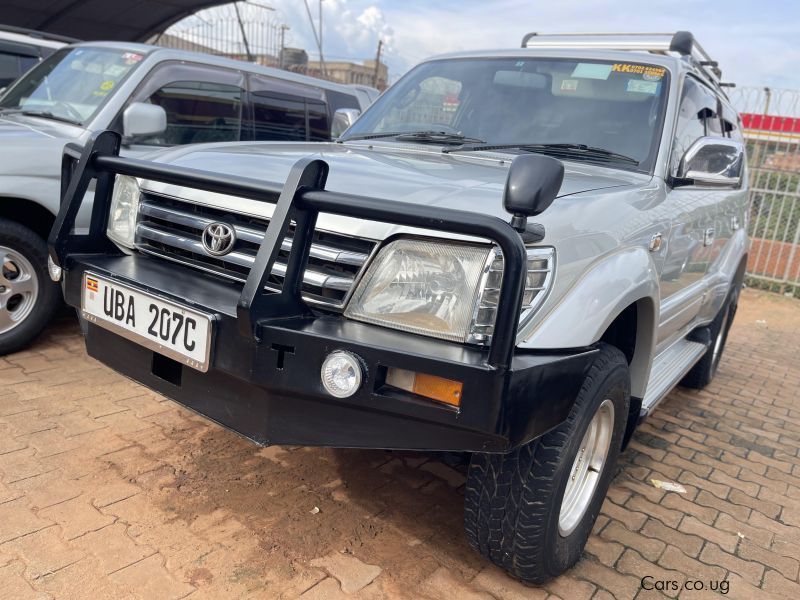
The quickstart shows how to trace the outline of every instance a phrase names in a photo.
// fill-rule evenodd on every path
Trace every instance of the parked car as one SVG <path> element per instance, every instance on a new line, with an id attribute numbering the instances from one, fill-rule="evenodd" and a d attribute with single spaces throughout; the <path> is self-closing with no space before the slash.
<path id="1" fill-rule="evenodd" d="M 63 47 L 22 77 L 0 99 L 0 252 L 8 279 L 0 290 L 0 355 L 22 348 L 40 332 L 60 303 L 60 291 L 47 275 L 45 240 L 59 208 L 61 157 L 66 142 L 86 143 L 94 132 L 110 129 L 122 134 L 122 155 L 135 157 L 165 146 L 246 140 L 319 141 L 331 139 L 331 128 L 337 109 L 346 109 L 343 127 L 352 122 L 366 105 L 352 88 L 279 70 L 211 56 L 145 45 L 113 43 L 88 43 Z M 87 202 L 77 224 L 85 228 L 92 207 Z"/>
<path id="2" fill-rule="evenodd" d="M 74 39 L 42 32 L 0 24 L 0 93 L 21 75 L 58 49 L 68 44 L 79 41 Z"/>
<path id="3" fill-rule="evenodd" d="M 465 526 L 472 547 L 516 577 L 536 584 L 558 575 L 579 560 L 615 471 L 615 463 L 639 421 L 650 414 L 676 384 L 703 388 L 716 372 L 737 304 L 747 256 L 747 177 L 739 119 L 719 82 L 719 70 L 688 32 L 669 36 L 530 36 L 520 49 L 461 53 L 427 60 L 409 72 L 378 99 L 335 144 L 241 143 L 172 149 L 145 163 L 117 157 L 119 133 L 99 133 L 85 149 L 69 148 L 66 161 L 76 166 L 51 239 L 50 255 L 63 272 L 65 299 L 88 320 L 87 351 L 105 365 L 260 443 L 465 452 L 471 455 L 466 483 Z M 71 233 L 86 188 L 95 177 L 97 216 L 87 236 Z"/>

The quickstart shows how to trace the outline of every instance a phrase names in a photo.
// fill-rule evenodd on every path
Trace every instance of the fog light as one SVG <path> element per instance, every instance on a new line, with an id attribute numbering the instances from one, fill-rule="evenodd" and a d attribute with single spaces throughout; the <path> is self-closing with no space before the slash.
<path id="1" fill-rule="evenodd" d="M 360 387 L 362 380 L 362 369 L 359 359 L 354 355 L 345 351 L 334 351 L 326 357 L 322 365 L 321 374 L 322 383 L 326 390 L 334 397 L 343 398 L 353 395 Z"/>
<path id="2" fill-rule="evenodd" d="M 62 269 L 54 263 L 53 259 L 48 255 L 47 262 L 48 272 L 50 277 L 52 281 L 56 283 L 60 282 L 62 274 Z"/>

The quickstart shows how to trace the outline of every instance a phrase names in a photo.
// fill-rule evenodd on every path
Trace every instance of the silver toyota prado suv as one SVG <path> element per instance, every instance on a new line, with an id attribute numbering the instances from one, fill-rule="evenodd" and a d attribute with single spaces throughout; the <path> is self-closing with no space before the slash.
<path id="1" fill-rule="evenodd" d="M 676 385 L 703 388 L 715 374 L 737 304 L 747 256 L 747 176 L 739 118 L 728 101 L 718 68 L 687 31 L 670 35 L 527 35 L 521 49 L 462 53 L 434 58 L 418 65 L 382 95 L 335 143 L 218 143 L 165 150 L 151 161 L 119 156 L 120 135 L 100 132 L 84 147 L 67 146 L 63 159 L 64 199 L 49 240 L 52 277 L 61 279 L 66 300 L 88 322 L 86 344 L 91 357 L 263 445 L 279 444 L 469 452 L 464 518 L 468 538 L 477 551 L 518 578 L 534 584 L 558 575 L 578 560 L 603 502 L 619 454 L 635 428 Z M 89 186 L 95 186 L 89 231 L 74 231 L 75 219 Z"/>

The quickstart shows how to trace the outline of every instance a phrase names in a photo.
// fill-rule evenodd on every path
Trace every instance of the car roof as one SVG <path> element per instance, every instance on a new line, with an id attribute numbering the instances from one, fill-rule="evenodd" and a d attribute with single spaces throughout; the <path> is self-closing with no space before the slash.
<path id="1" fill-rule="evenodd" d="M 269 76 L 306 85 L 347 94 L 352 96 L 356 95 L 350 86 L 295 73 L 284 70 L 255 64 L 239 60 L 197 52 L 162 47 L 149 44 L 108 41 L 90 42 L 75 44 L 72 47 L 90 47 L 107 48 L 135 52 L 150 56 L 157 55 L 160 60 L 182 60 Z"/>

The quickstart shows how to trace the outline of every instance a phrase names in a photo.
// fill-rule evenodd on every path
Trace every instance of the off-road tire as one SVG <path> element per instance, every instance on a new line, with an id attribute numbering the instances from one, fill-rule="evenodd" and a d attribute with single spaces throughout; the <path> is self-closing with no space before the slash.
<path id="1" fill-rule="evenodd" d="M 0 245 L 9 247 L 25 257 L 31 264 L 38 283 L 38 295 L 36 303 L 29 314 L 16 327 L 0 335 L 0 355 L 5 355 L 22 349 L 32 342 L 49 322 L 60 305 L 62 297 L 60 287 L 50 279 L 47 270 L 47 259 L 48 253 L 45 241 L 30 229 L 16 222 L 0 218 Z"/>
<path id="2" fill-rule="evenodd" d="M 613 476 L 627 421 L 630 401 L 630 374 L 624 354 L 611 345 L 600 343 L 599 350 L 566 421 L 543 436 L 505 454 L 473 454 L 468 472 L 465 496 L 465 527 L 470 544 L 481 554 L 515 577 L 528 583 L 538 584 L 560 575 L 578 561 L 594 524 Z M 608 397 L 614 404 L 614 429 L 607 457 L 593 495 L 583 516 L 573 531 L 564 538 L 559 531 L 559 514 L 567 483 L 585 433 L 599 406 Z M 531 401 L 547 401 L 543 398 L 537 399 L 533 390 Z"/>
<path id="3" fill-rule="evenodd" d="M 716 374 L 725 346 L 727 339 L 737 308 L 740 289 L 738 285 L 734 285 L 715 318 L 709 326 L 709 330 L 711 342 L 705 354 L 684 377 L 679 385 L 683 387 L 694 389 L 701 389 L 710 384 Z M 722 336 L 719 351 L 715 357 L 714 349 L 716 340 L 720 335 Z"/>

